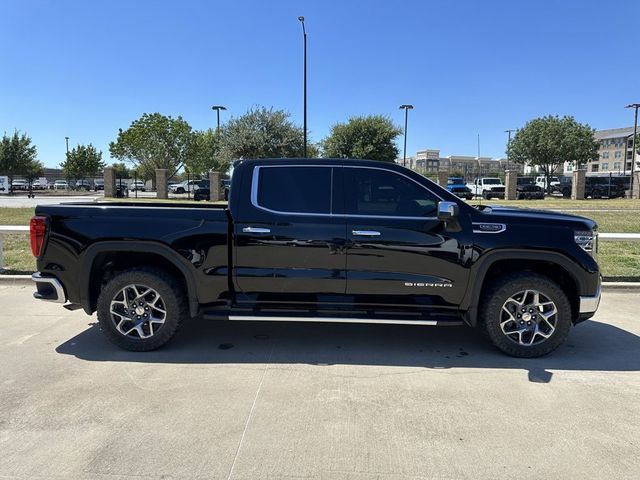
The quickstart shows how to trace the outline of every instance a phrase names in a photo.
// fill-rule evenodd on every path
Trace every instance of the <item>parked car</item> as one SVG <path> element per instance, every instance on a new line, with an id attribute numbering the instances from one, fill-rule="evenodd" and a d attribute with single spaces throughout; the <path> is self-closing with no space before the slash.
<path id="1" fill-rule="evenodd" d="M 140 180 L 136 181 L 130 183 L 129 189 L 132 191 L 140 191 L 145 192 L 146 190 L 145 182 Z"/>
<path id="2" fill-rule="evenodd" d="M 471 200 L 473 196 L 471 189 L 466 186 L 463 177 L 449 177 L 447 181 L 447 190 L 459 197 L 464 199 Z"/>
<path id="3" fill-rule="evenodd" d="M 207 187 L 201 187 L 195 190 L 193 194 L 193 198 L 195 201 L 206 200 L 206 201 L 210 200 L 210 190 L 209 186 L 205 186 Z"/>
<path id="4" fill-rule="evenodd" d="M 471 191 L 474 197 L 480 196 L 486 199 L 497 198 L 504 198 L 505 187 L 501 179 L 497 177 L 480 177 L 482 178 L 477 178 L 472 182 L 466 185 Z"/>
<path id="5" fill-rule="evenodd" d="M 102 179 L 96 179 L 94 182 L 94 190 L 95 192 L 99 191 L 104 190 L 104 180 Z"/>
<path id="6" fill-rule="evenodd" d="M 169 186 L 169 192 L 176 194 L 183 194 L 188 192 L 192 192 L 197 189 L 197 185 L 200 180 L 188 180 L 190 181 L 185 181 Z"/>
<path id="7" fill-rule="evenodd" d="M 223 179 L 222 182 L 223 193 L 223 197 L 225 201 L 228 201 L 229 199 L 231 184 L 231 179 Z"/>
<path id="8" fill-rule="evenodd" d="M 629 188 L 629 177 L 622 176 L 596 175 L 588 175 L 585 179 L 585 198 L 599 199 L 610 198 L 620 198 L 625 196 L 625 190 Z"/>
<path id="9" fill-rule="evenodd" d="M 495 346 L 511 356 L 536 357 L 551 352 L 565 341 L 572 326 L 593 316 L 599 304 L 601 279 L 595 256 L 597 241 L 596 222 L 581 216 L 494 206 L 472 206 L 419 174 L 396 164 L 362 160 L 281 160 L 245 160 L 234 166 L 230 203 L 201 205 L 132 203 L 86 203 L 39 205 L 31 222 L 31 246 L 37 261 L 35 298 L 68 304 L 69 309 L 82 307 L 87 314 L 96 312 L 101 331 L 116 345 L 134 351 L 154 350 L 169 341 L 182 321 L 199 315 L 206 319 L 278 321 L 384 323 L 416 325 L 452 325 L 464 323 L 482 329 Z"/>
<path id="10" fill-rule="evenodd" d="M 83 179 L 75 182 L 74 189 L 80 191 L 80 190 L 89 191 L 91 188 L 91 184 L 89 180 Z"/>
<path id="11" fill-rule="evenodd" d="M 53 189 L 56 190 L 68 190 L 69 188 L 68 182 L 65 180 L 56 180 L 53 185 Z"/>
<path id="12" fill-rule="evenodd" d="M 115 191 L 115 197 L 118 198 L 124 198 L 129 197 L 129 192 L 127 184 L 123 182 L 116 182 Z"/>
<path id="13" fill-rule="evenodd" d="M 525 199 L 529 200 L 536 199 L 544 199 L 545 196 L 543 188 L 536 184 L 533 178 L 529 177 L 518 177 L 516 183 L 516 198 L 519 200 Z"/>
<path id="14" fill-rule="evenodd" d="M 550 188 L 548 190 L 547 185 L 547 180 L 545 176 L 544 175 L 540 175 L 536 177 L 536 182 L 535 180 L 536 185 L 540 186 L 544 191 L 550 190 L 550 191 L 560 183 L 559 181 L 559 177 L 557 176 L 550 176 L 549 179 L 549 184 Z"/>
<path id="15" fill-rule="evenodd" d="M 32 190 L 46 190 L 48 187 L 48 183 L 46 179 L 40 180 L 41 179 L 37 179 L 32 182 L 31 187 L 32 185 Z"/>
<path id="16" fill-rule="evenodd" d="M 24 180 L 17 179 L 12 181 L 11 186 L 12 191 L 27 190 L 28 190 L 29 186 L 29 183 L 25 180 Z"/>
<path id="17" fill-rule="evenodd" d="M 208 180 L 204 180 L 198 184 L 198 188 L 194 192 L 193 197 L 195 201 L 202 200 L 210 200 L 210 183 Z M 230 180 L 226 179 L 222 179 L 220 183 L 220 187 L 225 201 L 228 201 L 229 195 L 230 184 Z"/>
<path id="18" fill-rule="evenodd" d="M 559 176 L 557 184 L 553 185 L 551 189 L 551 194 L 557 196 L 570 197 L 572 190 L 572 176 Z"/>

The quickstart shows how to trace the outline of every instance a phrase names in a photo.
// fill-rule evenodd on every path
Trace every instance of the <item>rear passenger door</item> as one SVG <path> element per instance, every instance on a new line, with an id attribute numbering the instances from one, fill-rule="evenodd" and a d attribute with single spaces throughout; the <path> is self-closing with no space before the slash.
<path id="1" fill-rule="evenodd" d="M 345 217 L 333 215 L 342 201 L 341 185 L 338 181 L 341 165 L 291 165 L 267 164 L 253 167 L 250 192 L 244 192 L 243 197 L 252 199 L 244 204 L 240 220 L 235 226 L 235 249 L 234 270 L 237 287 L 242 294 L 240 299 L 249 302 L 321 302 L 336 294 L 344 294 L 346 286 L 346 256 L 344 248 L 346 240 Z"/>

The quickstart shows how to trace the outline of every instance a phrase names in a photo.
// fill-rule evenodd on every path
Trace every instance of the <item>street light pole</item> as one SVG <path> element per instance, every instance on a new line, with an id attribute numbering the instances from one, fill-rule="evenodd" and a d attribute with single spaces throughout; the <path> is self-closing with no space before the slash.
<path id="1" fill-rule="evenodd" d="M 507 161 L 506 170 L 509 170 L 510 154 L 510 153 L 511 133 L 517 131 L 514 129 L 509 129 L 504 131 L 506 132 L 504 133 L 508 133 L 507 155 Z"/>
<path id="2" fill-rule="evenodd" d="M 640 107 L 640 103 L 636 103 L 632 104 L 628 104 L 625 108 L 635 108 L 634 123 L 634 130 L 632 148 L 632 158 L 631 171 L 630 188 L 631 198 L 633 198 L 633 189 L 635 166 L 635 162 L 637 146 L 636 142 L 637 136 L 638 112 L 638 108 Z M 625 156 L 625 163 L 626 161 L 626 155 Z M 626 154 L 626 148 L 624 153 Z"/>
<path id="3" fill-rule="evenodd" d="M 409 110 L 414 108 L 413 105 L 408 104 L 404 104 L 399 107 L 400 109 L 404 109 L 405 113 L 404 137 L 403 160 L 403 166 L 407 167 L 406 166 L 406 152 L 407 138 L 408 116 L 408 112 Z"/>
<path id="4" fill-rule="evenodd" d="M 304 53 L 304 63 L 303 70 L 304 68 L 303 79 L 303 112 L 304 146 L 304 157 L 307 158 L 307 37 L 305 25 L 305 21 L 304 16 L 299 16 L 298 19 L 301 22 L 303 31 Z"/>
<path id="5" fill-rule="evenodd" d="M 217 115 L 217 126 L 216 133 L 218 133 L 220 129 L 220 110 L 227 110 L 226 107 L 219 105 L 215 105 L 211 107 L 211 109 L 216 111 Z"/>
<path id="6" fill-rule="evenodd" d="M 69 137 L 67 136 L 65 136 L 66 148 L 66 153 L 68 157 L 69 149 Z"/>

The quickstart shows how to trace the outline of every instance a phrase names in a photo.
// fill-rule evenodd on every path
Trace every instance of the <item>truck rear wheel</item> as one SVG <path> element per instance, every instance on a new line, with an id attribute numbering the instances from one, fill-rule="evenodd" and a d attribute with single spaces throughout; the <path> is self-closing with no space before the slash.
<path id="1" fill-rule="evenodd" d="M 101 329 L 111 342 L 124 349 L 134 351 L 149 351 L 159 348 L 172 338 L 181 322 L 187 316 L 187 302 L 182 288 L 175 278 L 162 270 L 150 268 L 137 268 L 122 272 L 111 279 L 102 289 L 98 299 L 97 316 Z"/>
<path id="2" fill-rule="evenodd" d="M 540 357 L 553 351 L 565 341 L 571 327 L 571 307 L 567 296 L 557 284 L 545 276 L 533 273 L 527 272 L 507 275 L 493 283 L 485 293 L 485 300 L 480 309 L 480 324 L 495 346 L 509 355 L 524 358 Z"/>

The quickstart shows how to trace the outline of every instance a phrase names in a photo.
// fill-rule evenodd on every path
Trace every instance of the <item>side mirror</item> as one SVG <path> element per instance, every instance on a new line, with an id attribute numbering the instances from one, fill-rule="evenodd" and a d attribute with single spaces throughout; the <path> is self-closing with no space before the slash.
<path id="1" fill-rule="evenodd" d="M 443 201 L 438 202 L 437 215 L 438 219 L 442 221 L 447 221 L 454 220 L 458 216 L 459 210 L 458 206 L 455 202 Z"/>

